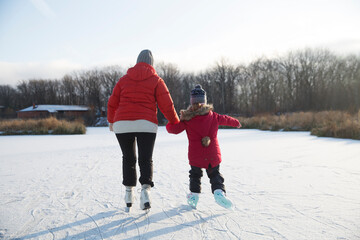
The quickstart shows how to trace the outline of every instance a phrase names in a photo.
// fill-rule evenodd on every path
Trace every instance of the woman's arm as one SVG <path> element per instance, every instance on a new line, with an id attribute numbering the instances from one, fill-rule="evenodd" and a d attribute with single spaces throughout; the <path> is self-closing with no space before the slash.
<path id="1" fill-rule="evenodd" d="M 160 78 L 157 86 L 155 94 L 157 103 L 160 110 L 164 115 L 167 120 L 171 123 L 175 123 L 174 124 L 179 122 L 179 118 L 175 110 L 173 102 L 170 94 L 166 85 L 164 81 Z"/>
<path id="2" fill-rule="evenodd" d="M 120 101 L 120 90 L 119 83 L 117 83 L 114 88 L 112 94 L 109 99 L 108 102 L 108 106 L 107 119 L 109 123 L 113 123 L 114 122 L 114 118 L 117 107 L 118 108 Z"/>

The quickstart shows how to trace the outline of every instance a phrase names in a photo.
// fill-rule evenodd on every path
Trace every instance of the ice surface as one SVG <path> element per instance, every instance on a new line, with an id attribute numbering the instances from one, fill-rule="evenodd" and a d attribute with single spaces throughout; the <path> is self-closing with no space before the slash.
<path id="1" fill-rule="evenodd" d="M 121 152 L 114 135 L 105 128 L 89 128 L 86 135 L 46 136 L 0 136 L 0 239 L 182 239 L 281 239 L 352 239 L 360 239 L 360 141 L 313 137 L 307 132 L 270 132 L 254 130 L 219 129 L 219 140 L 223 158 L 220 170 L 224 176 L 228 196 L 234 204 L 234 211 L 229 211 L 217 205 L 211 193 L 209 181 L 205 173 L 202 182 L 202 191 L 196 210 L 187 205 L 188 181 L 187 141 L 186 134 L 168 135 L 164 127 L 160 126 L 154 152 L 154 178 L 155 186 L 152 190 L 152 209 L 147 213 L 139 209 L 139 192 L 135 191 L 137 199 L 130 212 L 126 212 L 124 200 L 125 188 L 122 184 Z"/>

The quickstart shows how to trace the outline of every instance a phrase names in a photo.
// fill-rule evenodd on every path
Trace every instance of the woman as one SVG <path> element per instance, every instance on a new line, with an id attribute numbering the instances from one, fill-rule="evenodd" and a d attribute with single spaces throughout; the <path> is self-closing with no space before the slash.
<path id="1" fill-rule="evenodd" d="M 151 208 L 151 202 L 149 196 L 150 188 L 154 186 L 152 179 L 153 175 L 153 168 L 152 155 L 158 126 L 157 113 L 157 105 L 169 122 L 175 124 L 180 121 L 174 107 L 173 102 L 167 87 L 163 80 L 157 74 L 153 66 L 153 57 L 150 50 L 142 50 L 137 59 L 137 64 L 133 67 L 128 69 L 127 74 L 120 79 L 114 88 L 108 102 L 108 119 L 110 130 L 115 132 L 118 141 L 123 154 L 123 183 L 126 187 L 125 201 L 128 207 L 131 207 L 134 200 L 133 193 L 133 189 L 136 185 L 136 150 L 135 141 L 137 142 L 138 152 L 138 158 L 140 170 L 140 176 L 139 181 L 142 186 L 140 198 L 140 208 L 144 210 Z"/>

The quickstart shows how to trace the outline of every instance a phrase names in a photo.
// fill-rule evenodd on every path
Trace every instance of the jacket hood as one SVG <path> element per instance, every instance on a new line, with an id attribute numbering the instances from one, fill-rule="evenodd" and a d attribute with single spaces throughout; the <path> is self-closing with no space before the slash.
<path id="1" fill-rule="evenodd" d="M 150 65 L 146 63 L 140 62 L 133 67 L 128 69 L 127 73 L 130 78 L 136 80 L 143 80 L 155 75 L 157 75 L 155 69 Z"/>
<path id="2" fill-rule="evenodd" d="M 188 121 L 197 116 L 205 115 L 209 113 L 209 112 L 213 110 L 213 105 L 211 104 L 204 104 L 200 106 L 200 108 L 194 111 L 192 108 L 192 106 L 190 106 L 185 110 L 180 110 L 180 120 L 184 121 Z"/>

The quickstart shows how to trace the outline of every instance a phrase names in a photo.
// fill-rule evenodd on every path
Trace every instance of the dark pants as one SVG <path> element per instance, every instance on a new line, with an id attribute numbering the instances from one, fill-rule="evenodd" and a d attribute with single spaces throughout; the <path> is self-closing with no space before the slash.
<path id="1" fill-rule="evenodd" d="M 212 191 L 213 192 L 217 189 L 222 189 L 225 193 L 224 179 L 222 175 L 219 171 L 219 169 L 220 165 L 217 166 L 213 168 L 212 169 L 210 165 L 208 169 L 206 169 L 206 172 L 210 180 Z M 198 167 L 191 166 L 191 170 L 189 171 L 190 175 L 189 174 L 190 182 L 190 191 L 196 193 L 200 193 L 201 191 L 201 178 L 203 175 L 202 169 Z"/>
<path id="2" fill-rule="evenodd" d="M 153 188 L 154 184 L 152 180 L 153 174 L 153 165 L 152 156 L 156 137 L 156 133 L 139 133 L 135 132 L 131 133 L 116 134 L 118 141 L 122 151 L 123 157 L 123 185 L 128 186 L 136 186 L 137 181 L 136 162 L 136 146 L 135 141 L 136 139 L 138 150 L 138 162 L 140 169 L 140 175 L 139 182 L 142 184 L 149 184 Z"/>

